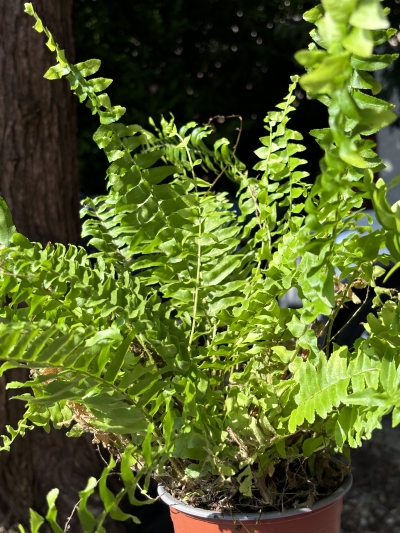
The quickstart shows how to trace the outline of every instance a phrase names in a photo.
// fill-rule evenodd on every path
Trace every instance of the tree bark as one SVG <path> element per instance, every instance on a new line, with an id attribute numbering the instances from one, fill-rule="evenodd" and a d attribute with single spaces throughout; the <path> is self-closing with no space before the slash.
<path id="1" fill-rule="evenodd" d="M 45 45 L 44 37 L 32 29 L 33 19 L 24 13 L 24 0 L 0 0 L 0 193 L 9 205 L 17 230 L 31 239 L 45 244 L 49 242 L 79 243 L 80 226 L 78 214 L 79 200 L 75 103 L 66 81 L 50 82 L 42 78 L 43 74 L 56 61 Z M 42 430 L 36 429 L 14 442 L 11 452 L 0 452 L 0 522 L 0 526 L 8 528 L 19 522 L 27 524 L 29 507 L 46 514 L 45 494 L 53 487 L 60 487 L 61 522 L 65 521 L 78 499 L 78 491 L 84 487 L 89 476 L 99 474 L 102 468 L 88 435 L 79 439 L 66 438 L 65 431 L 52 430 L 49 435 Z M 35 0 L 34 5 L 69 57 L 73 59 L 72 16 L 72 0 Z M 12 370 L 0 379 L 0 434 L 4 434 L 6 425 L 16 426 L 24 411 L 22 402 L 9 400 L 13 394 L 5 389 L 6 383 L 12 381 L 26 381 L 29 375 L 23 370 Z M 72 521 L 70 531 L 80 531 Z"/>
<path id="2" fill-rule="evenodd" d="M 0 0 L 0 195 L 4 197 L 11 211 L 17 230 L 34 241 L 46 242 L 78 243 L 80 232 L 78 210 L 79 194 L 76 127 L 76 105 L 66 80 L 56 82 L 43 79 L 43 74 L 56 61 L 45 45 L 44 36 L 32 29 L 34 19 L 24 13 L 24 0 Z M 72 0 L 35 0 L 34 5 L 46 24 L 54 33 L 56 41 L 65 49 L 68 57 L 73 58 L 74 53 L 72 31 Z"/>

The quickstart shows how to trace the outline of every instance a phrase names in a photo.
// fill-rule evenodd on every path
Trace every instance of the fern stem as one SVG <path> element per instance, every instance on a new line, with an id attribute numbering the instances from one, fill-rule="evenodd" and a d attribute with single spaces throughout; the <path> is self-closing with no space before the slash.
<path id="1" fill-rule="evenodd" d="M 331 337 L 330 341 L 332 341 L 345 329 L 358 313 L 359 313 L 366 303 L 368 299 L 369 295 L 370 286 L 368 284 L 367 287 L 366 296 L 364 300 L 358 308 L 351 316 L 347 322 L 337 331 L 333 337 Z"/>
<path id="2" fill-rule="evenodd" d="M 336 333 L 334 337 L 332 337 L 332 331 L 334 322 L 339 312 L 342 308 L 344 301 L 346 297 L 346 292 L 344 292 L 342 297 L 339 302 L 332 315 L 332 317 L 329 324 L 327 336 L 326 340 L 325 349 L 326 356 L 328 359 L 329 355 L 329 350 L 330 344 L 331 342 L 341 330 L 340 331 Z M 357 274 L 356 273 L 348 284 L 346 284 L 346 288 L 351 286 L 357 276 Z"/>
<path id="3" fill-rule="evenodd" d="M 272 500 L 270 492 L 269 492 L 265 482 L 265 475 L 261 476 L 263 477 L 254 477 L 254 483 L 257 488 L 260 492 L 264 501 L 267 505 L 271 505 L 272 504 Z"/>
<path id="4" fill-rule="evenodd" d="M 193 313 L 191 330 L 188 345 L 189 351 L 191 346 L 195 330 L 198 305 L 198 298 L 200 282 L 201 268 L 201 240 L 202 234 L 201 227 L 202 223 L 201 214 L 200 200 L 198 192 L 197 181 L 197 177 L 194 171 L 194 167 L 190 151 L 188 150 L 187 145 L 184 145 L 189 161 L 196 194 L 198 202 L 198 214 L 199 218 L 198 233 L 197 260 L 195 290 L 194 290 Z M 184 140 L 178 132 L 177 136 L 180 140 L 182 144 Z"/>
<path id="5" fill-rule="evenodd" d="M 192 321 L 192 325 L 188 345 L 190 350 L 195 330 L 196 320 L 198 301 L 198 297 L 200 280 L 201 262 L 201 242 L 200 244 L 201 236 L 201 221 L 199 225 L 198 249 L 197 267 L 196 280 L 196 285 L 194 293 L 193 314 Z"/>
<path id="6" fill-rule="evenodd" d="M 289 232 L 291 230 L 290 226 L 292 214 L 292 203 L 293 205 L 292 196 L 292 184 L 293 186 L 292 179 L 292 173 L 289 166 L 289 206 L 288 210 L 289 216 L 288 214 L 287 227 Z M 292 89 L 289 93 L 287 97 L 286 104 L 285 108 L 283 112 L 284 116 L 287 114 L 287 110 L 289 106 L 290 99 L 294 91 L 297 86 L 297 82 L 296 81 L 293 85 Z"/>
<path id="7" fill-rule="evenodd" d="M 238 133 L 235 145 L 233 147 L 232 152 L 233 156 L 235 156 L 242 132 L 243 126 L 243 120 L 242 116 L 238 115 L 233 115 L 225 116 L 217 115 L 208 120 L 207 124 L 211 124 L 214 119 L 223 118 L 225 119 L 230 118 L 238 118 L 240 122 L 240 126 L 241 127 L 237 128 Z M 220 172 L 214 180 L 210 185 L 207 192 L 210 192 L 228 168 L 229 164 L 227 163 L 221 170 Z"/>
<path id="8" fill-rule="evenodd" d="M 156 362 L 150 351 L 147 348 L 144 342 L 141 337 L 141 335 L 137 335 L 136 339 L 137 338 L 143 350 L 146 354 L 157 371 L 158 369 L 158 367 Z"/>

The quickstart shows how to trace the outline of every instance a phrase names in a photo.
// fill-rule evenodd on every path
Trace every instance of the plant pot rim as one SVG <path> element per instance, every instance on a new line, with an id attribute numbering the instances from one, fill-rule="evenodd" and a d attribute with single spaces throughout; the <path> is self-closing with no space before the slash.
<path id="1" fill-rule="evenodd" d="M 350 490 L 353 481 L 352 474 L 347 474 L 339 488 L 329 496 L 318 501 L 310 508 L 289 509 L 284 512 L 277 511 L 261 513 L 248 513 L 230 514 L 217 512 L 193 507 L 184 503 L 170 495 L 162 484 L 158 484 L 158 494 L 162 500 L 164 502 L 178 511 L 198 518 L 218 520 L 233 520 L 248 521 L 272 519 L 279 519 L 306 514 L 330 505 L 339 499 L 343 498 L 346 493 Z"/>

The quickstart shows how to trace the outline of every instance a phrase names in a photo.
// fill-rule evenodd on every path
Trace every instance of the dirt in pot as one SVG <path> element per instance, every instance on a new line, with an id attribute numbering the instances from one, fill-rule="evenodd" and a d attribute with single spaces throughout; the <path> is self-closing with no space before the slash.
<path id="1" fill-rule="evenodd" d="M 310 507 L 317 501 L 330 495 L 338 488 L 349 471 L 349 467 L 331 456 L 321 454 L 311 459 L 300 458 L 283 460 L 277 464 L 271 476 L 267 474 L 264 478 L 252 486 L 252 497 L 246 496 L 240 493 L 238 476 L 226 479 L 220 477 L 207 475 L 194 479 L 187 479 L 179 485 L 166 475 L 161 481 L 171 495 L 189 505 L 200 508 L 225 513 L 238 513 L 282 511 L 292 508 Z M 268 504 L 262 494 L 268 497 Z"/>

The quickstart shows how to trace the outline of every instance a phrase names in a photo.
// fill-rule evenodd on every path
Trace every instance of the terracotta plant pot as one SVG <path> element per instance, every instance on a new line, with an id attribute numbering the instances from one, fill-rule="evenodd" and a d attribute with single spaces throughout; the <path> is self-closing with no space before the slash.
<path id="1" fill-rule="evenodd" d="M 162 485 L 158 485 L 158 493 L 163 501 L 169 505 L 175 533 L 235 533 L 239 531 L 243 533 L 340 533 L 340 522 L 344 496 L 350 488 L 352 483 L 352 477 L 350 473 L 344 480 L 341 486 L 330 496 L 317 502 L 312 508 L 292 509 L 285 512 L 256 513 L 229 515 L 192 507 L 177 500 L 167 493 Z"/>

